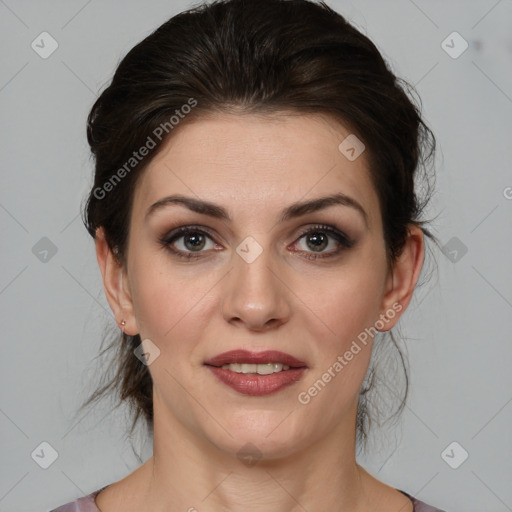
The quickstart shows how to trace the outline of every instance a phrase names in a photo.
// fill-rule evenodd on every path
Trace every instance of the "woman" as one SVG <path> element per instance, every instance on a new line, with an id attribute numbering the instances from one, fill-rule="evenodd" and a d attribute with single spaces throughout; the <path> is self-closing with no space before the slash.
<path id="1" fill-rule="evenodd" d="M 125 478 L 55 510 L 110 511 L 342 511 L 418 512 L 439 511 L 404 492 L 380 482 L 355 462 L 356 444 L 364 441 L 371 418 L 365 405 L 368 389 L 376 385 L 370 362 L 376 333 L 391 331 L 409 304 L 424 261 L 424 235 L 431 236 L 420 217 L 423 202 L 415 193 L 417 171 L 434 150 L 434 137 L 372 42 L 325 5 L 304 0 L 225 1 L 212 3 L 175 16 L 130 51 L 120 64 L 111 83 L 94 104 L 88 120 L 88 138 L 96 163 L 95 179 L 86 208 L 86 226 L 94 239 L 106 296 L 122 333 L 115 378 L 92 399 L 115 387 L 140 417 L 146 419 L 154 437 L 153 456 Z"/>

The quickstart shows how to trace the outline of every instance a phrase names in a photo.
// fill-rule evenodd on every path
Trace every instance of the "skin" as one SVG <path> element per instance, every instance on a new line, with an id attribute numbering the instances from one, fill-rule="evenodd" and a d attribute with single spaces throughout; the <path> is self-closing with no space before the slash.
<path id="1" fill-rule="evenodd" d="M 378 196 L 370 179 L 365 154 L 350 162 L 337 148 L 350 131 L 332 119 L 318 114 L 290 115 L 282 114 L 262 116 L 251 114 L 217 114 L 181 125 L 148 166 L 136 185 L 125 264 L 119 264 L 108 247 L 101 227 L 97 232 L 96 249 L 107 298 L 119 324 L 125 320 L 124 332 L 151 340 L 161 353 L 149 367 L 154 383 L 154 455 L 138 469 L 101 492 L 95 501 L 102 512 L 132 511 L 323 511 L 327 510 L 405 512 L 414 510 L 409 498 L 371 476 L 355 460 L 355 421 L 359 390 L 370 361 L 372 340 L 306 405 L 297 400 L 350 347 L 353 340 L 395 304 L 402 306 L 380 331 L 392 329 L 409 304 L 423 263 L 423 236 L 420 229 L 411 225 L 405 247 L 391 273 L 388 268 Z M 303 378 L 277 393 L 259 397 L 243 395 L 221 383 L 204 365 L 205 360 L 226 351 L 239 348 L 253 351 L 280 350 L 308 363 Z M 212 237 L 207 236 L 197 259 L 188 260 L 173 255 L 159 240 L 176 228 L 191 225 L 209 228 Z M 365 209 L 367 220 L 355 207 L 336 205 L 281 222 L 281 211 L 293 203 L 340 192 L 349 196 Z M 181 205 L 168 205 L 145 217 L 150 205 L 173 193 L 212 202 L 226 209 L 232 220 L 223 220 L 197 213 Z M 333 237 L 316 252 L 310 236 L 300 238 L 304 230 L 325 223 L 347 234 L 356 243 L 350 248 L 341 247 Z M 256 260 L 248 264 L 235 250 L 248 235 L 256 239 L 263 251 Z M 236 455 L 249 442 L 262 457 L 249 467 Z M 174 248 L 191 253 L 195 248 L 182 237 L 174 241 Z M 314 254 L 332 257 L 310 259 Z"/>

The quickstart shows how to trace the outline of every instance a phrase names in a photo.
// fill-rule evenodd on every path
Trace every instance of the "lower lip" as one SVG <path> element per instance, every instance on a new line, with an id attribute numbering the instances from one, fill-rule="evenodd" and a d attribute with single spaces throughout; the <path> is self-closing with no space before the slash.
<path id="1" fill-rule="evenodd" d="M 246 374 L 234 372 L 230 370 L 212 366 L 207 366 L 219 380 L 241 394 L 256 396 L 268 395 L 277 392 L 286 387 L 300 380 L 306 369 L 305 367 L 297 368 L 293 368 L 268 375 Z"/>

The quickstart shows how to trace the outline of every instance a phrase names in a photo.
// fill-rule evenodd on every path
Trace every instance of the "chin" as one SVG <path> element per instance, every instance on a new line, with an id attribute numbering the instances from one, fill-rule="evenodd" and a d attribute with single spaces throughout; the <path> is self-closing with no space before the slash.
<path id="1" fill-rule="evenodd" d="M 257 460 L 261 461 L 282 459 L 292 455 L 309 444 L 314 442 L 313 435 L 307 433 L 311 430 L 303 421 L 298 429 L 297 418 L 291 419 L 295 413 L 290 414 L 291 407 L 289 411 L 280 410 L 267 411 L 263 410 L 247 411 L 241 411 L 223 420 L 219 417 L 219 421 L 226 429 L 215 428 L 215 432 L 205 433 L 212 443 L 220 450 L 244 463 L 248 461 L 247 465 Z"/>

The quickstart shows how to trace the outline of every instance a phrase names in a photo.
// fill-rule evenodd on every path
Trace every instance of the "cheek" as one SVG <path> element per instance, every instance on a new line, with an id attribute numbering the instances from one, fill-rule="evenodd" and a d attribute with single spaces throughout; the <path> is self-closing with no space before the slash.
<path id="1" fill-rule="evenodd" d="M 329 371 L 331 376 L 335 374 L 338 385 L 343 382 L 343 395 L 346 397 L 357 390 L 366 372 L 371 354 L 373 336 L 370 335 L 372 327 L 378 317 L 379 298 L 369 281 L 366 288 L 362 287 L 360 280 L 351 280 L 347 282 L 341 283 L 339 287 L 326 296 L 325 305 L 320 313 L 330 329 L 330 335 L 319 342 L 319 348 L 323 353 L 320 364 L 315 370 L 315 377 L 319 378 L 325 372 Z"/>
<path id="2" fill-rule="evenodd" d="M 171 269 L 167 266 L 161 264 L 158 259 L 141 258 L 138 262 L 134 257 L 131 283 L 133 306 L 141 337 L 149 338 L 159 345 L 167 345 L 173 340 L 186 338 L 190 341 L 198 338 L 198 333 L 202 332 L 206 318 L 204 311 L 207 304 L 207 292 L 212 285 L 209 278 L 204 279 L 196 275 Z"/>
<path id="3" fill-rule="evenodd" d="M 320 288 L 317 287 L 314 294 L 310 292 L 308 297 L 304 301 L 315 314 L 319 328 L 323 328 L 323 333 L 329 335 L 323 339 L 329 342 L 323 346 L 332 358 L 332 352 L 343 353 L 358 336 L 367 329 L 373 326 L 379 317 L 383 294 L 383 276 L 376 264 L 373 270 L 367 266 L 358 268 L 354 266 L 348 267 L 326 279 L 315 281 L 321 284 Z"/>
<path id="4" fill-rule="evenodd" d="M 304 302 L 315 314 L 315 322 L 308 322 L 312 340 L 316 338 L 318 359 L 310 378 L 301 390 L 307 394 L 304 400 L 310 399 L 323 410 L 322 414 L 331 415 L 333 420 L 353 405 L 359 394 L 359 390 L 369 365 L 375 332 L 373 328 L 379 317 L 382 298 L 385 267 L 385 260 L 380 266 L 378 257 L 374 259 L 374 265 L 367 264 L 364 257 L 359 259 L 357 264 L 350 265 L 326 279 L 317 279 L 319 286 Z"/>
<path id="5" fill-rule="evenodd" d="M 326 426 L 336 424 L 356 408 L 361 386 L 369 366 L 374 338 L 368 334 L 378 315 L 378 301 L 374 290 L 369 281 L 364 289 L 358 280 L 349 280 L 342 283 L 328 294 L 327 293 L 318 314 L 329 327 L 329 334 L 325 336 L 326 329 L 319 326 L 322 322 L 317 322 L 318 327 L 316 331 L 311 332 L 311 337 L 317 339 L 316 348 L 318 357 L 309 377 L 299 390 L 298 400 L 300 404 L 304 404 L 305 410 L 311 415 L 321 417 Z"/>

